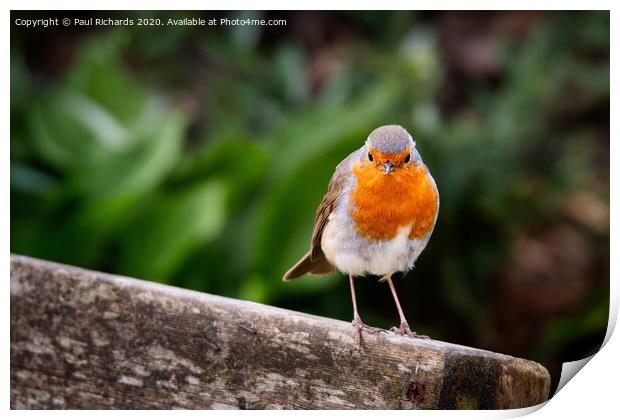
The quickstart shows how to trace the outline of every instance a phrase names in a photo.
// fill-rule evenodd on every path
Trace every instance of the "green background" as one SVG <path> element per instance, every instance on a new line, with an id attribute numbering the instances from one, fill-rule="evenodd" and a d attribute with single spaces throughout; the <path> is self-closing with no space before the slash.
<path id="1" fill-rule="evenodd" d="M 413 329 L 436 338 L 537 360 L 549 368 L 556 384 L 562 362 L 589 356 L 599 348 L 607 326 L 609 290 L 609 12 L 355 12 L 99 12 L 79 13 L 13 12 L 11 32 L 11 251 L 18 253 L 346 320 L 352 317 L 348 284 L 340 273 L 282 283 L 281 276 L 308 248 L 315 212 L 336 164 L 362 144 L 372 128 L 393 122 L 410 130 L 438 185 L 442 203 L 435 232 L 412 272 L 395 283 Z M 45 16 L 138 18 L 227 17 L 285 18 L 286 27 L 54 27 L 31 29 L 15 26 L 14 19 Z M 357 281 L 359 310 L 365 322 L 387 329 L 399 319 L 386 284 L 370 278 Z"/>

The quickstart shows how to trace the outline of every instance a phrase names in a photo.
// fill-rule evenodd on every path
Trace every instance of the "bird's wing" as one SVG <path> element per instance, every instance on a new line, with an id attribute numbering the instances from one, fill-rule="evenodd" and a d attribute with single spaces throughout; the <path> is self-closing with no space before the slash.
<path id="1" fill-rule="evenodd" d="M 331 214 L 343 192 L 346 181 L 351 172 L 352 163 L 360 156 L 361 148 L 351 154 L 337 166 L 328 185 L 327 191 L 316 212 L 315 221 L 311 242 L 310 250 L 284 275 L 283 280 L 289 280 L 295 278 L 307 273 L 316 274 L 323 274 L 335 271 L 335 269 L 327 260 L 321 247 L 322 234 Z"/>
<path id="2" fill-rule="evenodd" d="M 354 160 L 359 156 L 360 149 L 352 153 L 337 166 L 328 185 L 327 191 L 316 212 L 315 223 L 312 236 L 311 243 L 310 255 L 313 260 L 323 256 L 323 252 L 321 246 L 322 233 L 329 219 L 329 217 L 336 205 L 338 200 L 342 195 L 346 181 L 351 174 L 351 167 Z"/>

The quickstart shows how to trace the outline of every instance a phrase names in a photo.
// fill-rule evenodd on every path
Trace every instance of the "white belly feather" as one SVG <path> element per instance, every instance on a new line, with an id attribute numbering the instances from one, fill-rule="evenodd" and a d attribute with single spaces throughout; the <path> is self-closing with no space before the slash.
<path id="1" fill-rule="evenodd" d="M 321 242 L 322 249 L 329 262 L 342 272 L 358 276 L 367 274 L 371 274 L 383 276 L 398 272 L 410 270 L 430 238 L 430 233 L 422 239 L 409 239 L 410 226 L 402 226 L 394 239 L 387 241 L 373 241 L 360 238 L 347 213 L 347 205 L 337 206 L 335 211 L 330 215 L 329 220 L 324 229 Z"/>

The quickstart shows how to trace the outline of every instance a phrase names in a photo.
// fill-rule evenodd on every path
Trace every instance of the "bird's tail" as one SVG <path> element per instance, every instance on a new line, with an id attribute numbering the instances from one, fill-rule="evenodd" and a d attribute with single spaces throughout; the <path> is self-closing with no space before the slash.
<path id="1" fill-rule="evenodd" d="M 335 271 L 335 268 L 330 264 L 322 253 L 314 259 L 312 259 L 311 251 L 308 251 L 295 265 L 284 274 L 283 279 L 284 281 L 288 281 L 308 273 L 311 274 L 326 274 Z"/>

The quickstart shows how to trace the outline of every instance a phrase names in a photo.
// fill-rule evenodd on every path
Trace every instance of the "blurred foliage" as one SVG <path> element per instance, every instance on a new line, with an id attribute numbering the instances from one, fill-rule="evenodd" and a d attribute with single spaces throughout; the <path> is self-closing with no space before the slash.
<path id="1" fill-rule="evenodd" d="M 341 275 L 307 277 L 284 285 L 279 278 L 308 248 L 315 211 L 335 166 L 378 125 L 397 123 L 410 129 L 439 186 L 442 202 L 436 231 L 413 272 L 397 284 L 410 320 L 417 330 L 439 338 L 545 361 L 555 375 L 560 362 L 585 357 L 599 347 L 607 325 L 609 257 L 609 12 L 519 13 L 300 12 L 268 16 L 288 18 L 287 27 L 166 28 L 132 27 L 93 31 L 46 33 L 11 28 L 11 251 L 18 253 L 349 320 L 351 311 L 348 288 Z M 359 302 L 364 320 L 387 328 L 398 319 L 384 284 L 359 280 Z M 191 17 L 195 12 L 148 13 L 134 16 Z"/>

